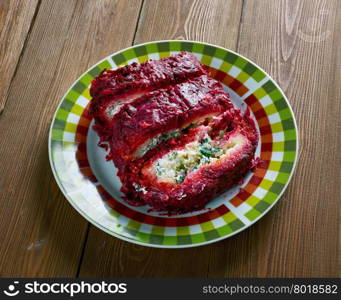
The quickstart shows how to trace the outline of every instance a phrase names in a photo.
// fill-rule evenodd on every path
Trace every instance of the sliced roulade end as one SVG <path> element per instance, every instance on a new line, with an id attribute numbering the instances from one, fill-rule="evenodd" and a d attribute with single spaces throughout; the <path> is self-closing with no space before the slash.
<path id="1" fill-rule="evenodd" d="M 212 117 L 225 111 L 232 107 L 229 96 L 223 89 L 222 85 L 217 81 L 204 75 L 180 84 L 175 85 L 168 89 L 157 90 L 135 100 L 134 102 L 124 105 L 121 109 L 114 117 L 108 132 L 102 132 L 97 130 L 103 138 L 102 141 L 109 141 L 111 153 L 111 157 L 119 169 L 128 162 L 142 156 L 149 150 L 168 138 L 181 136 L 186 129 L 209 121 Z"/>
<path id="2" fill-rule="evenodd" d="M 170 214 L 177 213 L 183 213 L 204 208 L 208 201 L 240 182 L 245 174 L 253 167 L 255 150 L 257 146 L 258 135 L 253 122 L 247 114 L 243 117 L 238 110 L 232 109 L 215 117 L 207 124 L 203 124 L 189 129 L 181 138 L 165 141 L 147 153 L 143 157 L 132 162 L 120 176 L 123 183 L 122 191 L 126 196 L 126 200 L 132 205 L 150 205 L 154 211 L 166 211 Z"/>
<path id="3" fill-rule="evenodd" d="M 182 52 L 176 55 L 158 60 L 150 60 L 141 64 L 135 63 L 113 70 L 106 70 L 93 80 L 91 86 L 90 93 L 93 98 L 90 109 L 91 113 L 95 117 L 97 122 L 101 123 L 103 126 L 112 120 L 113 115 L 118 112 L 123 103 L 131 102 L 135 99 L 144 95 L 149 92 L 175 84 L 180 83 L 192 78 L 202 75 L 207 75 L 208 73 L 200 62 L 196 58 L 193 54 L 186 52 Z"/>

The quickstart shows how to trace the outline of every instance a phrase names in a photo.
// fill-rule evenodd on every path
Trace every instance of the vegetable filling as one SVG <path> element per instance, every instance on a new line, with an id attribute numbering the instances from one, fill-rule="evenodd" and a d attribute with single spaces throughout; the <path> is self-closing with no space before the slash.
<path id="1" fill-rule="evenodd" d="M 189 143 L 183 149 L 171 151 L 166 155 L 156 161 L 153 165 L 154 172 L 158 177 L 159 181 L 164 182 L 171 182 L 182 183 L 188 174 L 197 170 L 202 166 L 215 162 L 243 144 L 244 140 L 242 136 L 236 136 L 230 139 L 227 143 L 222 146 L 220 146 L 207 135 L 202 140 Z"/>
<path id="2" fill-rule="evenodd" d="M 188 129 L 198 126 L 200 123 L 191 123 L 191 124 L 181 129 L 177 129 L 166 133 L 160 134 L 153 138 L 147 141 L 144 146 L 140 147 L 140 149 L 135 153 L 136 157 L 141 157 L 149 151 L 161 143 L 161 142 L 166 141 L 172 138 L 178 138 L 182 136 Z"/>

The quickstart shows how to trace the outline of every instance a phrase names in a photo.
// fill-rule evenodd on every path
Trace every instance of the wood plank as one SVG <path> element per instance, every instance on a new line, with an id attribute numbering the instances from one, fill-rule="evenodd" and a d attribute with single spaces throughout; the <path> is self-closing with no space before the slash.
<path id="1" fill-rule="evenodd" d="M 341 95 L 341 71 L 340 73 L 341 67 L 341 44 L 337 42 L 336 50 L 336 54 L 335 56 L 337 64 L 336 63 L 337 67 L 335 74 L 334 83 L 337 87 L 336 91 L 336 95 Z M 341 278 L 341 206 L 339 203 L 339 218 L 338 222 L 339 226 L 339 233 L 338 237 L 339 241 L 338 251 L 339 255 L 339 276 L 337 277 Z M 341 5 L 339 2 L 339 5 L 337 13 L 336 30 L 336 34 L 339 38 L 340 40 L 341 34 L 341 20 L 340 13 L 341 9 Z M 341 121 L 335 123 L 337 124 L 335 131 L 340 133 L 341 129 Z M 341 157 L 339 154 L 339 160 L 337 164 L 337 166 L 341 166 Z M 339 198 L 341 198 L 340 195 Z"/>
<path id="2" fill-rule="evenodd" d="M 300 135 L 300 160 L 289 188 L 280 201 L 268 215 L 247 231 L 217 245 L 211 257 L 209 276 L 234 277 L 338 277 L 339 228 L 340 194 L 340 127 L 340 63 L 340 46 L 340 29 L 335 21 L 340 18 L 340 1 L 246 1 L 241 28 L 238 51 L 256 62 L 272 75 L 284 90 L 296 114 Z"/>
<path id="3" fill-rule="evenodd" d="M 8 90 L 21 54 L 23 46 L 36 10 L 38 6 L 38 0 L 21 1 L 19 0 L 5 0 L 0 2 L 0 67 L 1 65 L 0 74 L 0 115 L 2 112 L 6 102 Z"/>
<path id="4" fill-rule="evenodd" d="M 208 268 L 209 258 L 216 245 L 187 249 L 154 249 L 130 244 L 111 237 L 92 226 L 90 232 L 79 276 L 85 277 L 98 276 L 105 276 L 116 277 L 120 276 L 137 277 L 141 276 L 152 277 L 195 277 L 206 276 Z M 152 40 L 171 39 L 184 39 L 206 41 L 234 49 L 237 44 L 238 30 L 242 5 L 242 1 L 235 1 L 227 2 L 223 0 L 188 1 L 148 0 L 144 2 L 136 35 L 135 43 L 140 43 Z"/>
<path id="5" fill-rule="evenodd" d="M 33 276 L 76 276 L 88 224 L 67 202 L 56 185 L 49 166 L 47 149 L 48 131 L 54 111 L 65 92 L 75 79 L 94 63 L 113 52 L 129 45 L 135 31 L 141 0 L 128 1 L 59 1 L 47 0 L 42 2 L 17 71 L 10 88 L 6 108 L 0 118 L 0 208 L 2 215 L 0 222 L 0 277 Z"/>
<path id="6" fill-rule="evenodd" d="M 139 43 L 156 40 L 173 39 L 180 39 L 201 41 L 215 44 L 232 49 L 235 49 L 237 45 L 238 34 L 242 5 L 242 1 L 207 0 L 177 0 L 173 1 L 159 0 L 148 0 L 144 3 L 138 28 L 136 35 L 135 43 Z"/>

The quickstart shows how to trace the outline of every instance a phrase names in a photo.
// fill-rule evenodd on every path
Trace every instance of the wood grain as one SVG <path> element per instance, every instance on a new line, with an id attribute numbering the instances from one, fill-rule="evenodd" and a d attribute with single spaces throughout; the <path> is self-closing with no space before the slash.
<path id="1" fill-rule="evenodd" d="M 5 0 L 0 2 L 0 67 L 0 115 L 2 112 L 6 102 L 9 86 L 15 72 L 16 67 L 22 52 L 22 49 L 32 21 L 34 18 L 34 14 L 38 6 L 38 0 L 30 0 L 26 1 L 14 0 Z"/>
<path id="2" fill-rule="evenodd" d="M 206 0 L 177 0 L 173 1 L 161 0 L 146 0 L 141 11 L 141 16 L 136 35 L 135 43 L 139 43 L 156 40 L 169 39 L 180 39 L 200 41 L 217 44 L 224 47 L 235 49 L 237 45 L 237 42 L 242 5 L 242 1 Z"/>
<path id="3" fill-rule="evenodd" d="M 9 90 L 6 108 L 0 118 L 0 147 L 1 151 L 0 162 L 0 209 L 3 213 L 0 222 L 0 276 L 76 276 L 88 224 L 67 202 L 59 190 L 52 175 L 48 160 L 47 148 L 48 132 L 53 113 L 66 90 L 76 78 L 95 62 L 115 51 L 129 45 L 134 34 L 141 1 L 59 1 L 42 1 L 16 73 Z"/>
<path id="4" fill-rule="evenodd" d="M 189 249 L 174 250 L 166 249 L 155 249 L 134 245 L 115 239 L 92 226 L 90 232 L 80 272 L 81 277 L 102 276 L 121 277 L 125 276 L 168 277 L 184 276 L 191 277 L 206 276 L 208 269 L 211 252 L 215 245 Z M 242 4 L 241 1 L 186 1 L 151 0 L 144 2 L 136 35 L 135 43 L 139 43 L 152 40 L 169 39 L 187 39 L 212 42 L 227 47 L 233 48 L 237 45 L 238 30 Z"/>
<path id="5" fill-rule="evenodd" d="M 244 233 L 217 245 L 211 257 L 209 276 L 291 277 L 338 277 L 338 249 L 340 198 L 340 125 L 340 76 L 340 62 L 337 58 L 340 36 L 336 24 L 339 1 L 246 1 L 237 51 L 253 60 L 269 72 L 284 90 L 295 112 L 297 118 L 300 135 L 300 160 L 289 188 L 280 201 L 264 219 Z"/>
<path id="6" fill-rule="evenodd" d="M 341 183 L 340 165 L 341 129 L 341 90 L 340 55 L 341 2 L 336 0 L 327 1 L 217 0 L 115 0 L 83 0 L 61 1 L 43 0 L 37 7 L 37 1 L 2 1 L 0 5 L 1 50 L 0 55 L 0 210 L 0 277 L 48 276 L 69 277 L 77 276 L 152 277 L 341 277 L 341 207 L 340 203 Z M 110 236 L 88 224 L 65 200 L 55 182 L 50 169 L 47 152 L 47 135 L 52 115 L 65 91 L 80 74 L 100 59 L 115 51 L 136 43 L 161 39 L 185 39 L 209 42 L 235 50 L 259 64 L 281 85 L 294 109 L 300 132 L 300 160 L 289 188 L 277 205 L 259 222 L 236 236 L 214 244 L 196 248 L 178 250 L 149 248 L 126 243 Z M 5 111 L 1 112 L 6 100 Z"/>

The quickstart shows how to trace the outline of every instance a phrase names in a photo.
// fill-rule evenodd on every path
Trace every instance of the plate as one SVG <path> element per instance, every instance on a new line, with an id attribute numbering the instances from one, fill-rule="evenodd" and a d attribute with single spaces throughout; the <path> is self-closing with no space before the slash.
<path id="1" fill-rule="evenodd" d="M 107 57 L 92 67 L 77 79 L 64 96 L 55 114 L 51 125 L 48 148 L 51 166 L 58 185 L 71 205 L 91 223 L 109 234 L 129 242 L 147 246 L 165 248 L 177 248 L 192 247 L 211 243 L 231 236 L 247 228 L 265 215 L 280 198 L 291 178 L 297 161 L 298 145 L 298 131 L 293 112 L 287 99 L 283 92 L 273 79 L 261 68 L 246 58 L 232 51 L 210 44 L 192 41 L 180 41 L 173 40 L 151 42 L 130 47 Z M 147 207 L 133 207 L 124 202 L 120 190 L 120 182 L 116 175 L 116 169 L 112 163 L 105 160 L 105 151 L 97 145 L 98 137 L 92 128 L 93 120 L 89 117 L 88 110 L 90 101 L 89 88 L 92 79 L 105 69 L 112 69 L 132 63 L 167 57 L 182 51 L 192 52 L 202 63 L 211 69 L 212 76 L 222 83 L 231 96 L 233 103 L 243 111 L 249 106 L 261 137 L 255 155 L 261 158 L 261 163 L 254 171 L 247 174 L 243 183 L 209 202 L 204 210 L 175 216 L 168 216 L 155 212 L 149 212 Z"/>

